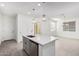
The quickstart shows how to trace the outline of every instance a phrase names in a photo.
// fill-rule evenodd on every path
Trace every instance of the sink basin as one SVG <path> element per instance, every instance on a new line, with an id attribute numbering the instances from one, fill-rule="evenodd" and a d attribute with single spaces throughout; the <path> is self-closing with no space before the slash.
<path id="1" fill-rule="evenodd" d="M 28 37 L 32 38 L 36 36 L 32 35 L 28 35 L 27 37 Z"/>

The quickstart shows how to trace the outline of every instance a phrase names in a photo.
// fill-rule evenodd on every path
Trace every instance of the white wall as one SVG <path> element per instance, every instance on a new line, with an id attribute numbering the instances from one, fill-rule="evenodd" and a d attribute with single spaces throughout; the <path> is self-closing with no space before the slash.
<path id="1" fill-rule="evenodd" d="M 15 23 L 16 19 L 14 17 L 6 16 L 4 16 L 3 19 L 3 35 L 4 33 L 3 39 L 5 40 L 12 39 L 16 39 L 15 35 L 16 27 L 15 29 L 16 25 L 16 21 Z"/>
<path id="2" fill-rule="evenodd" d="M 75 39 L 79 39 L 79 18 L 67 18 L 69 19 L 64 19 L 66 20 L 62 19 L 57 22 L 57 35 L 60 37 L 64 37 L 69 38 L 73 39 L 71 38 Z M 76 21 L 76 31 L 75 32 L 69 31 L 71 32 L 67 31 L 63 31 L 63 22 L 68 22 L 69 21 Z"/>
<path id="3" fill-rule="evenodd" d="M 3 41 L 5 40 L 16 39 L 16 17 L 12 16 L 8 16 L 8 15 L 1 14 L 0 17 L 0 37 L 1 39 L 0 40 Z"/>
<path id="4" fill-rule="evenodd" d="M 22 35 L 29 35 L 34 34 L 34 25 L 33 20 L 32 22 L 33 17 L 28 15 L 18 14 L 17 17 L 17 40 L 18 42 L 22 41 Z M 42 21 L 42 18 L 40 16 L 39 18 L 35 18 L 36 22 L 39 22 L 40 23 L 41 31 L 41 35 L 49 35 L 50 33 L 50 29 L 49 20 L 47 18 L 46 21 Z"/>
<path id="5" fill-rule="evenodd" d="M 57 35 L 60 37 L 64 37 L 68 38 L 79 39 L 79 22 L 78 18 L 72 18 L 64 19 L 60 18 L 62 19 L 58 21 L 57 24 Z M 18 42 L 22 41 L 22 35 L 26 35 L 33 34 L 34 28 L 33 29 L 32 17 L 27 15 L 23 15 L 19 14 L 17 18 L 18 27 L 17 32 L 18 30 L 17 37 Z M 41 30 L 41 34 L 44 35 L 50 35 L 51 34 L 50 31 L 50 23 L 48 18 L 46 21 L 42 21 L 42 17 L 41 19 L 40 17 L 36 19 L 38 20 L 36 21 L 40 22 Z M 63 31 L 63 26 L 62 28 L 63 24 L 61 23 L 65 22 L 69 22 L 67 21 L 76 21 L 76 32 Z M 39 20 L 40 20 L 41 21 L 39 21 Z"/>
<path id="6" fill-rule="evenodd" d="M 2 37 L 2 14 L 0 12 L 0 43 L 1 45 Z"/>
<path id="7" fill-rule="evenodd" d="M 45 21 L 42 20 L 42 17 L 41 19 L 38 19 L 42 21 L 40 21 L 41 29 L 41 34 L 44 35 L 50 35 L 50 22 L 48 18 L 47 17 Z"/>
<path id="8" fill-rule="evenodd" d="M 26 35 L 33 34 L 33 30 L 32 17 L 31 16 L 18 14 L 17 17 L 17 40 L 18 42 L 22 41 L 22 35 Z"/>

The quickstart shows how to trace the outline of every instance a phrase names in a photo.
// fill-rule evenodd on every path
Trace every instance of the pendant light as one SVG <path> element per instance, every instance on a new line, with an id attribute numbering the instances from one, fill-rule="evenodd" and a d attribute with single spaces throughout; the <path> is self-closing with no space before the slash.
<path id="1" fill-rule="evenodd" d="M 46 21 L 46 15 L 44 13 L 42 16 L 42 20 L 45 21 Z"/>

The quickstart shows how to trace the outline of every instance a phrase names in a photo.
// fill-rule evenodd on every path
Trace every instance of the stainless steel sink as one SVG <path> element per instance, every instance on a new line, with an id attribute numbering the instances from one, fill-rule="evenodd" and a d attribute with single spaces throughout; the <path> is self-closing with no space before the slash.
<path id="1" fill-rule="evenodd" d="M 27 37 L 34 38 L 36 36 L 32 35 L 27 35 Z"/>

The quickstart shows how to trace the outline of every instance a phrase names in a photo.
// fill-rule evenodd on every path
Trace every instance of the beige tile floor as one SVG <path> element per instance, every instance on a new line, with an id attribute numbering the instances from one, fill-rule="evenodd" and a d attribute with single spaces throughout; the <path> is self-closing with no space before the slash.
<path id="1" fill-rule="evenodd" d="M 59 39 L 56 41 L 55 48 L 56 56 L 79 56 L 79 40 L 77 39 L 61 39 L 63 38 Z M 22 48 L 22 42 L 17 44 L 18 43 L 14 40 L 10 40 L 12 41 L 4 41 L 0 46 L 0 56 L 25 56 L 26 55 L 27 56 L 23 50 L 22 51 L 23 46 Z"/>
<path id="2" fill-rule="evenodd" d="M 79 40 L 77 39 L 62 39 L 62 38 L 58 40 L 57 39 L 55 48 L 56 50 L 56 56 L 79 56 Z"/>

